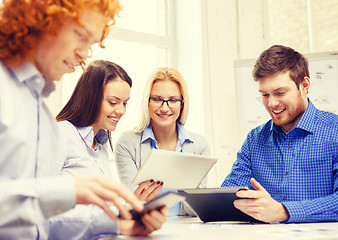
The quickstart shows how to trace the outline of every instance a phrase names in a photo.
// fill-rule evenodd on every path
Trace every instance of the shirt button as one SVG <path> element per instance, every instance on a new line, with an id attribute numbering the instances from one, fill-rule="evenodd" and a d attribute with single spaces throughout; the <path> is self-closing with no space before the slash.
<path id="1" fill-rule="evenodd" d="M 288 171 L 285 171 L 285 175 L 288 175 Z"/>
<path id="2" fill-rule="evenodd" d="M 292 147 L 289 145 L 286 147 L 289 149 Z"/>
<path id="3" fill-rule="evenodd" d="M 286 199 L 284 196 L 283 198 L 284 202 Z"/>
<path id="4" fill-rule="evenodd" d="M 36 78 L 36 83 L 40 84 L 42 81 L 43 80 L 39 77 L 40 78 Z"/>

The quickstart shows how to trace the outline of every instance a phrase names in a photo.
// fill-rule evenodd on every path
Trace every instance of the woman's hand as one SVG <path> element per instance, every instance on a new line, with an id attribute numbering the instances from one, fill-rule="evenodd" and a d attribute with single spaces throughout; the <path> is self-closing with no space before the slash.
<path id="1" fill-rule="evenodd" d="M 163 182 L 157 181 L 158 182 L 154 182 L 154 180 L 147 180 L 149 181 L 142 182 L 135 191 L 135 193 L 136 197 L 142 201 L 147 202 L 151 201 L 151 200 L 155 199 L 159 192 L 161 190 L 163 186 Z"/>

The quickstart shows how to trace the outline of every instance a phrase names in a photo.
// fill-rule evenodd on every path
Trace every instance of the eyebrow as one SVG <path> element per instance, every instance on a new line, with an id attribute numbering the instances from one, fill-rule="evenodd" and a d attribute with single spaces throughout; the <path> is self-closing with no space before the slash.
<path id="1" fill-rule="evenodd" d="M 92 34 L 87 28 L 84 24 L 78 23 L 74 23 L 74 24 L 76 27 L 81 29 L 85 31 L 87 35 L 92 36 Z"/>
<path id="2" fill-rule="evenodd" d="M 91 39 L 93 36 L 92 32 L 90 32 L 86 26 L 82 25 L 76 25 L 80 28 L 85 32 L 87 40 L 88 40 L 88 41 L 93 39 Z M 93 40 L 96 42 L 91 42 L 91 44 L 93 44 L 97 42 L 99 42 L 99 40 Z"/>
<path id="3" fill-rule="evenodd" d="M 159 95 L 153 94 L 155 95 L 150 95 L 150 97 L 161 98 L 162 98 L 164 97 Z M 169 100 L 171 98 L 180 98 L 180 96 L 175 95 L 173 96 L 169 96 Z"/>
<path id="4" fill-rule="evenodd" d="M 282 87 L 275 89 L 271 92 L 274 92 L 282 90 L 286 90 L 288 88 L 286 87 Z M 257 90 L 260 92 L 265 92 L 267 91 L 261 90 Z"/>
<path id="5" fill-rule="evenodd" d="M 88 28 L 84 26 L 83 28 L 84 28 L 88 35 L 88 36 L 92 37 L 93 35 L 93 33 L 92 32 L 88 30 Z"/>
<path id="6" fill-rule="evenodd" d="M 122 101 L 122 100 L 121 98 L 114 96 L 108 96 L 107 99 L 111 99 L 111 98 Z M 123 101 L 127 101 L 131 98 L 130 97 L 125 100 L 123 100 Z"/>
<path id="7" fill-rule="evenodd" d="M 92 38 L 93 34 L 84 26 L 82 27 L 86 33 L 87 36 L 86 36 L 88 40 L 88 41 Z"/>

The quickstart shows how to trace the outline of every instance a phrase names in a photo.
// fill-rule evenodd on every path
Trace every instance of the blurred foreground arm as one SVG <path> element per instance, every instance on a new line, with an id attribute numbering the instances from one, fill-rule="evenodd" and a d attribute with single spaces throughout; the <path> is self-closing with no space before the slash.
<path id="1" fill-rule="evenodd" d="M 81 204 L 94 204 L 98 206 L 104 210 L 112 219 L 117 219 L 116 215 L 110 210 L 109 206 L 106 201 L 112 202 L 119 210 L 121 216 L 126 219 L 131 219 L 131 214 L 129 213 L 129 209 L 121 200 L 122 197 L 125 200 L 131 205 L 133 209 L 139 211 L 143 210 L 143 204 L 123 183 L 114 182 L 109 178 L 102 175 L 97 176 L 83 177 L 75 177 L 74 181 L 76 192 L 76 203 Z"/>
<path id="2" fill-rule="evenodd" d="M 136 210 L 140 211 L 144 208 L 142 202 L 123 184 L 115 182 L 104 176 L 92 176 L 90 177 L 47 177 L 32 179 L 10 180 L 0 181 L 0 227 L 21 225 L 20 226 L 36 225 L 51 217 L 71 209 L 77 204 L 94 204 L 102 208 L 112 219 L 118 219 L 115 215 L 109 208 L 105 200 L 113 203 L 119 210 L 122 217 L 128 219 L 132 218 L 129 212 L 120 199 L 124 199 Z"/>

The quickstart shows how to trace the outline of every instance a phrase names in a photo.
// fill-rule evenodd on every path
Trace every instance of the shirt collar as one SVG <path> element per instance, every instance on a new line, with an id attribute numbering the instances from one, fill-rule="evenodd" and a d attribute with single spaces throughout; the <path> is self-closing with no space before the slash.
<path id="1" fill-rule="evenodd" d="M 76 127 L 79 133 L 82 138 L 86 143 L 88 146 L 92 146 L 93 141 L 94 137 L 94 132 L 92 126 L 88 126 L 86 127 Z M 108 140 L 108 135 L 106 131 L 102 129 L 100 129 L 96 135 L 95 138 L 96 142 L 97 142 L 102 145 L 106 144 L 106 143 Z"/>
<path id="2" fill-rule="evenodd" d="M 178 141 L 181 145 L 182 144 L 187 141 L 188 142 L 193 142 L 193 140 L 189 133 L 188 132 L 183 126 L 181 123 L 177 122 L 176 128 L 178 133 Z M 156 139 L 155 139 L 151 124 L 151 122 L 144 130 L 142 135 L 141 142 L 142 143 L 149 139 L 154 142 L 157 143 Z"/>
<path id="3" fill-rule="evenodd" d="M 178 139 L 178 143 L 179 142 L 183 145 L 184 142 L 194 142 L 192 138 L 188 132 L 183 126 L 180 122 L 177 122 Z"/>
<path id="4" fill-rule="evenodd" d="M 34 65 L 31 62 L 27 61 L 17 69 L 12 69 L 10 70 L 12 74 L 20 83 L 24 83 L 25 82 L 29 89 L 33 92 L 38 96 L 40 96 L 41 95 L 45 85 L 45 80 L 41 75 Z"/>
<path id="5" fill-rule="evenodd" d="M 309 98 L 308 100 L 308 104 L 307 108 L 303 114 L 300 120 L 294 128 L 295 129 L 300 129 L 304 130 L 308 132 L 313 132 L 314 130 L 314 124 L 313 124 L 317 110 L 310 100 Z M 277 125 L 273 123 L 271 126 L 271 131 L 279 132 L 283 132 L 280 126 L 277 126 Z M 291 132 L 293 130 L 292 128 Z"/>
<path id="6" fill-rule="evenodd" d="M 30 90 L 32 92 L 38 97 L 42 95 L 44 97 L 48 97 L 55 89 L 55 83 L 51 79 L 43 77 L 40 73 L 32 63 L 28 61 L 25 62 L 25 63 L 21 65 L 18 69 L 9 69 L 9 70 L 13 77 L 19 81 L 21 83 L 25 83 Z"/>

